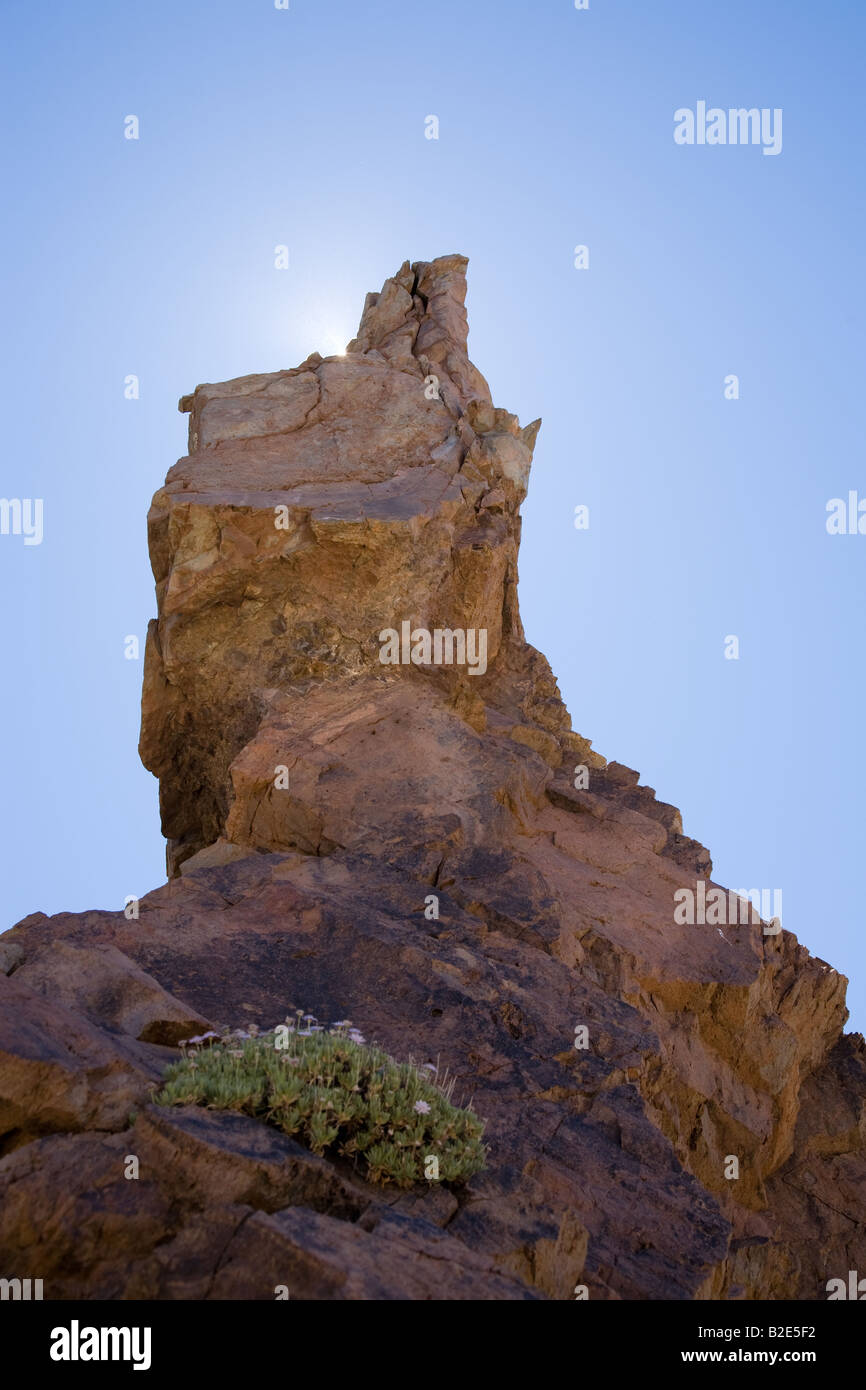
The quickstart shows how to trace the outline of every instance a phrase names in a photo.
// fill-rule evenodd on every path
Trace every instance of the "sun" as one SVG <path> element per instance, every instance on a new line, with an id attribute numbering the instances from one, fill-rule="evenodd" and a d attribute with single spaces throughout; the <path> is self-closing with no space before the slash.
<path id="1" fill-rule="evenodd" d="M 318 351 L 323 357 L 345 356 L 347 345 L 354 335 L 338 318 L 312 318 L 309 324 L 314 351 Z"/>

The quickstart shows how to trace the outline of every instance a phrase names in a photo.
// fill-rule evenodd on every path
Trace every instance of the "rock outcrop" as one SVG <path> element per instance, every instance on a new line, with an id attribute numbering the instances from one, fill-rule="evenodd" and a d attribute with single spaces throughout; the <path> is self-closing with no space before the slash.
<path id="1" fill-rule="evenodd" d="M 677 921 L 675 893 L 713 889 L 710 855 L 628 767 L 604 760 L 572 727 L 547 661 L 525 642 L 516 599 L 520 516 L 537 430 L 498 407 L 467 353 L 464 257 L 404 266 L 365 305 L 358 334 L 343 357 L 311 357 L 298 368 L 199 387 L 180 404 L 190 417 L 189 454 L 172 468 L 148 515 L 159 614 L 147 637 L 140 752 L 158 780 L 170 878 L 135 910 L 28 917 L 0 942 L 0 1275 L 43 1278 L 46 1297 L 268 1299 L 283 1285 L 293 1298 L 570 1299 L 582 1288 L 591 1299 L 825 1299 L 827 1280 L 866 1267 L 866 1049 L 861 1035 L 845 1035 L 845 979 L 755 913 L 720 928 Z M 297 1005 L 326 1020 L 348 1015 L 392 1055 L 445 1065 L 486 1123 L 488 1167 L 461 1190 L 422 1181 L 408 1194 L 366 1185 L 347 1164 L 320 1158 L 244 1115 L 154 1107 L 151 1092 L 182 1038 L 212 1026 L 271 1026 Z"/>

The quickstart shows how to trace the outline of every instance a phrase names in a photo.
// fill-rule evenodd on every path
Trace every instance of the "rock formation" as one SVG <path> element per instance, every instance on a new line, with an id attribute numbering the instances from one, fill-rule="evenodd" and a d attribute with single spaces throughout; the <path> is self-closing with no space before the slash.
<path id="1" fill-rule="evenodd" d="M 861 1035 L 845 1035 L 845 979 L 773 925 L 753 920 L 718 928 L 676 922 L 674 893 L 713 882 L 710 857 L 631 769 L 603 759 L 572 728 L 547 661 L 525 642 L 516 599 L 520 516 L 537 428 L 494 406 L 487 383 L 468 359 L 463 256 L 404 266 L 365 304 L 358 335 L 341 358 L 313 355 L 299 367 L 198 388 L 179 403 L 190 416 L 189 453 L 170 470 L 147 519 L 159 610 L 147 641 L 140 752 L 158 781 L 170 879 L 129 911 L 28 916 L 0 942 L 0 1275 L 43 1278 L 46 1298 L 271 1299 L 280 1284 L 295 1298 L 571 1299 L 582 1285 L 590 1299 L 826 1299 L 826 1281 L 866 1267 L 866 1051 Z M 154 1107 L 150 1093 L 181 1039 L 212 1026 L 272 1026 L 297 1006 L 328 1020 L 347 1016 L 395 1057 L 446 1064 L 486 1125 L 488 1167 L 461 1190 L 422 1181 L 408 1194 L 365 1184 L 348 1164 L 319 1158 L 258 1121 L 230 1113 Z M 460 660 L 459 640 L 484 633 L 485 661 Z M 383 662 L 391 630 L 403 659 Z"/>

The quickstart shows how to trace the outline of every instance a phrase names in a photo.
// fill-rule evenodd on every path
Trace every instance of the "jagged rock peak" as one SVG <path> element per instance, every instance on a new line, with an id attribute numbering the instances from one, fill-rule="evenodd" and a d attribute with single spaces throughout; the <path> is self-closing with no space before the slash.
<path id="1" fill-rule="evenodd" d="M 468 358 L 468 323 L 465 307 L 467 257 L 455 254 L 438 258 L 431 262 L 404 262 L 397 274 L 386 281 L 381 292 L 368 294 L 356 339 L 348 345 L 347 352 L 376 353 L 396 365 L 416 361 L 427 374 L 438 375 L 441 389 L 450 396 L 452 389 L 463 407 L 471 400 L 491 401 L 490 387 Z"/>
<path id="2" fill-rule="evenodd" d="M 522 429 L 516 416 L 493 405 L 487 384 L 466 356 L 466 257 L 455 255 L 404 266 L 365 304 L 358 335 L 343 357 L 312 356 L 297 368 L 200 386 L 179 404 L 190 413 L 190 453 L 172 468 L 148 515 L 159 616 L 150 629 L 145 668 L 141 756 L 159 779 L 170 870 L 220 837 L 270 848 L 354 843 L 358 831 L 344 823 L 352 804 L 360 815 L 361 765 L 351 789 L 345 784 L 337 826 L 319 804 L 325 789 L 272 800 L 266 789 L 279 740 L 273 720 L 302 717 L 313 699 L 332 701 L 341 682 L 351 703 L 406 696 L 406 670 L 383 667 L 381 631 L 403 629 L 481 634 L 484 664 L 428 666 L 429 687 L 412 701 L 451 701 L 459 727 L 479 728 L 487 719 L 479 689 L 504 696 L 516 670 L 536 672 L 528 680 L 545 709 L 542 743 L 569 723 L 544 660 L 525 646 L 516 588 L 520 520 L 539 420 Z M 457 802 L 457 813 L 469 838 L 482 836 L 486 819 Z M 454 810 L 444 789 L 434 805 Z M 305 776 L 298 764 L 293 780 L 296 794 Z M 374 788 L 375 768 L 364 779 Z"/>

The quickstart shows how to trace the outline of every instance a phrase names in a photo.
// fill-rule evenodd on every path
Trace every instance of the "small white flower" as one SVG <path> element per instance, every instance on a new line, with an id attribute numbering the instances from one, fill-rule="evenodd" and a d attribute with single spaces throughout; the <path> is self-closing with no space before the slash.
<path id="1" fill-rule="evenodd" d="M 413 1108 L 416 1113 L 422 1114 L 426 1114 L 430 1112 L 430 1104 L 422 1100 L 417 1100 Z"/>

